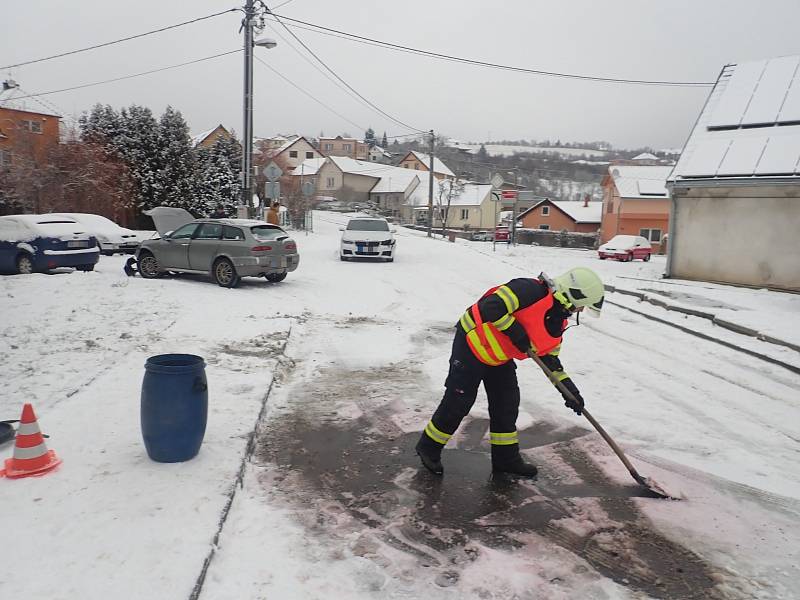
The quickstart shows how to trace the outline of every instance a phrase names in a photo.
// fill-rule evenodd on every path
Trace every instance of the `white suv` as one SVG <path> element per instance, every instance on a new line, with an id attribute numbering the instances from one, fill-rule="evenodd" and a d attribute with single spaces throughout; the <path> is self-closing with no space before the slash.
<path id="1" fill-rule="evenodd" d="M 339 228 L 343 232 L 340 247 L 340 259 L 345 262 L 351 258 L 369 258 L 382 259 L 388 262 L 393 262 L 396 243 L 394 235 L 396 230 L 389 226 L 387 219 L 374 217 L 354 217 L 349 220 L 345 228 Z"/>

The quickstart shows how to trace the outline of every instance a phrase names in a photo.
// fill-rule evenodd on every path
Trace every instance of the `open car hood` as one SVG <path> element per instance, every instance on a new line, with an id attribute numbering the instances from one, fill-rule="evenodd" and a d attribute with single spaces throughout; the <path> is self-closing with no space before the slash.
<path id="1" fill-rule="evenodd" d="M 173 231 L 195 220 L 195 218 L 186 210 L 179 208 L 158 206 L 144 212 L 144 214 L 152 217 L 154 222 L 155 227 L 160 236 L 164 237 L 168 232 Z"/>

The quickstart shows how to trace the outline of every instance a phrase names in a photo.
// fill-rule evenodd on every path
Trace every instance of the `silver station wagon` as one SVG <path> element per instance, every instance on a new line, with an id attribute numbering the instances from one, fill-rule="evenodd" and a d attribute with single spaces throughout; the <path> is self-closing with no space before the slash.
<path id="1" fill-rule="evenodd" d="M 155 278 L 167 273 L 196 273 L 209 275 L 222 287 L 236 287 L 244 276 L 264 276 L 268 281 L 279 282 L 285 279 L 288 273 L 298 268 L 299 260 L 296 243 L 281 227 L 262 221 L 243 219 L 196 219 L 184 209 L 166 207 L 157 207 L 145 213 L 152 217 L 160 237 L 142 242 L 136 253 L 136 261 L 139 274 L 145 278 Z"/>

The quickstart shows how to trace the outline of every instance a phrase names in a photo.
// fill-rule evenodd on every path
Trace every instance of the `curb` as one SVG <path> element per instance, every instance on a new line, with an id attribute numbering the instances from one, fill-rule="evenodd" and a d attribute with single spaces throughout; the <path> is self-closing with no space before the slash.
<path id="1" fill-rule="evenodd" d="M 667 310 L 707 319 L 715 325 L 739 334 L 748 336 L 775 345 L 786 347 L 800 353 L 800 345 L 767 335 L 756 330 L 718 317 L 712 313 L 683 307 L 671 304 L 663 300 L 650 296 L 646 293 L 622 289 L 609 285 L 604 285 L 606 291 L 634 297 L 640 300 L 663 308 Z"/>

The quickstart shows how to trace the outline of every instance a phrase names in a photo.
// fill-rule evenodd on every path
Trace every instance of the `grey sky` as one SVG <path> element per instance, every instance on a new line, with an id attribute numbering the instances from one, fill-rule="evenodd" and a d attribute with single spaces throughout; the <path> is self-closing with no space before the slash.
<path id="1" fill-rule="evenodd" d="M 469 0 L 406 0 L 401 3 L 373 0 L 293 0 L 275 12 L 352 33 L 441 53 L 535 69 L 619 78 L 714 82 L 724 63 L 800 53 L 800 3 L 795 0 L 748 1 L 716 0 L 539 2 L 531 0 L 480 2 Z M 461 141 L 496 139 L 608 140 L 617 147 L 652 146 L 658 148 L 682 146 L 708 94 L 707 88 L 648 87 L 567 80 L 486 69 L 400 53 L 298 29 L 294 32 L 348 83 L 383 110 L 415 128 L 431 129 Z M 0 67 L 132 35 L 238 6 L 235 0 L 154 1 L 73 0 L 69 2 L 4 0 Z M 220 124 L 242 131 L 242 54 L 238 54 L 143 77 L 42 97 L 65 115 L 78 115 L 96 102 L 121 107 L 137 102 L 160 114 L 168 103 L 182 111 L 194 134 Z M 106 48 L 3 71 L 2 78 L 13 77 L 28 93 L 45 92 L 154 69 L 241 48 L 238 12 Z M 254 132 L 260 136 L 282 133 L 363 135 L 363 131 L 317 104 L 256 61 Z M 281 27 L 269 25 L 262 35 L 277 38 L 277 49 L 256 49 L 257 56 L 362 129 L 371 125 L 379 135 L 408 133 L 407 129 L 376 113 L 338 88 L 299 56 L 306 53 Z"/>

